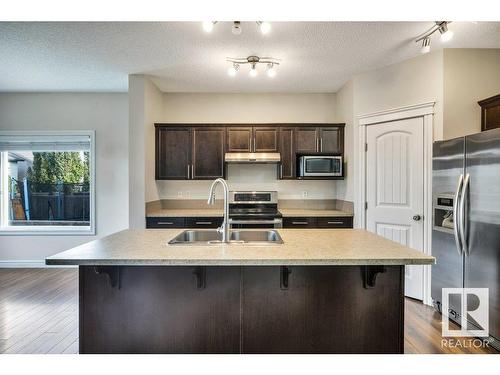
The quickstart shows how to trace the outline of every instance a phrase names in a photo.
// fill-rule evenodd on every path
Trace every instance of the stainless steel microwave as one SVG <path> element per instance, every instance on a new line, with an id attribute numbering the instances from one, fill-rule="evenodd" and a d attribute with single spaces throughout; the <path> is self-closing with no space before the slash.
<path id="1" fill-rule="evenodd" d="M 318 155 L 314 156 L 303 156 L 299 157 L 299 177 L 342 177 L 343 169 L 342 171 L 343 165 L 342 156 L 329 156 Z"/>

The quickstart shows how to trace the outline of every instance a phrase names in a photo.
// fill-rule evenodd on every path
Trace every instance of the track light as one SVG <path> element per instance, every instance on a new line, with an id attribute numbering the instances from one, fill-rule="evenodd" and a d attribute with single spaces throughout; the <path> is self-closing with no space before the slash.
<path id="1" fill-rule="evenodd" d="M 239 70 L 241 65 L 245 65 L 246 64 L 250 65 L 250 69 L 249 73 L 252 78 L 257 76 L 258 74 L 257 66 L 260 64 L 266 64 L 266 73 L 268 77 L 272 78 L 276 76 L 277 72 L 277 68 L 280 64 L 280 60 L 275 58 L 269 57 L 261 57 L 253 55 L 245 58 L 227 58 L 226 61 L 232 64 L 227 71 L 229 76 L 234 77 Z"/>
<path id="2" fill-rule="evenodd" d="M 208 33 L 212 32 L 217 21 L 204 21 L 202 24 L 203 30 Z"/>
<path id="3" fill-rule="evenodd" d="M 232 31 L 232 34 L 236 35 L 240 35 L 242 32 L 240 21 L 234 21 L 233 24 L 231 31 Z"/>
<path id="4" fill-rule="evenodd" d="M 239 64 L 234 63 L 228 70 L 228 75 L 232 77 L 236 76 L 236 75 L 239 70 Z"/>
<path id="5" fill-rule="evenodd" d="M 422 40 L 421 54 L 426 54 L 430 52 L 430 45 L 431 41 L 430 37 L 427 37 Z"/>
<path id="6" fill-rule="evenodd" d="M 448 30 L 448 24 L 452 21 L 436 21 L 433 26 L 423 33 L 418 36 L 415 40 L 416 43 L 422 42 L 421 51 L 422 55 L 430 52 L 431 37 L 434 33 L 438 31 L 441 35 L 441 41 L 446 42 L 452 39 L 453 35 L 452 31 Z"/>
<path id="7" fill-rule="evenodd" d="M 443 22 L 439 24 L 439 31 L 441 35 L 441 40 L 442 42 L 446 42 L 450 41 L 453 37 L 453 33 L 452 31 L 448 29 L 448 23 L 445 21 L 443 21 Z"/>
<path id="8" fill-rule="evenodd" d="M 276 69 L 274 67 L 274 63 L 268 63 L 267 66 L 267 76 L 271 78 L 275 77 L 276 75 Z"/>
<path id="9" fill-rule="evenodd" d="M 264 34 L 264 35 L 269 33 L 271 29 L 271 25 L 269 22 L 257 21 L 258 26 L 259 25 L 261 33 Z"/>

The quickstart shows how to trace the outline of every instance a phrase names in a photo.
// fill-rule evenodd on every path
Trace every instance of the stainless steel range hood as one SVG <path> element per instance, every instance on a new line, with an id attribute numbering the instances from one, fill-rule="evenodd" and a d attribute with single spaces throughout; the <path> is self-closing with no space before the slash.
<path id="1" fill-rule="evenodd" d="M 262 152 L 256 153 L 236 153 L 232 152 L 230 153 L 225 153 L 225 162 L 230 163 L 279 163 L 281 160 L 280 153 L 266 153 Z"/>

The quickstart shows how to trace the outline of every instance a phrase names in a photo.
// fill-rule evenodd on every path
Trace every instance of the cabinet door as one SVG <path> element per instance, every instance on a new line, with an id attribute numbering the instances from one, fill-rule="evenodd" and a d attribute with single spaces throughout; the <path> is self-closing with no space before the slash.
<path id="1" fill-rule="evenodd" d="M 80 267 L 80 353 L 239 353 L 240 346 L 240 267 L 225 266 L 221 267 L 161 266 L 113 266 L 108 269 L 116 269 L 119 274 L 119 286 L 111 287 L 108 277 L 104 274 L 96 274 L 93 266 Z"/>
<path id="2" fill-rule="evenodd" d="M 324 153 L 328 153 L 343 154 L 343 145 L 344 131 L 343 127 L 321 127 L 320 130 L 320 152 Z"/>
<path id="3" fill-rule="evenodd" d="M 213 179 L 225 176 L 224 175 L 224 158 L 225 128 L 211 128 L 193 128 L 192 135 L 193 144 L 192 153 L 192 164 L 191 179 Z"/>
<path id="4" fill-rule="evenodd" d="M 319 133 L 318 128 L 310 127 L 300 127 L 296 129 L 296 153 L 314 153 L 319 152 Z"/>
<path id="5" fill-rule="evenodd" d="M 168 179 L 173 179 L 180 180 L 189 178 L 190 174 L 191 136 L 191 129 L 187 127 L 164 127 L 156 129 L 156 156 L 155 171 L 157 180 Z"/>
<path id="6" fill-rule="evenodd" d="M 278 137 L 279 129 L 276 127 L 253 127 L 253 152 L 278 152 Z"/>
<path id="7" fill-rule="evenodd" d="M 188 228 L 217 228 L 221 226 L 223 221 L 223 217 L 187 217 L 186 220 L 185 227 Z"/>
<path id="8" fill-rule="evenodd" d="M 294 128 L 281 128 L 280 132 L 279 143 L 279 147 L 281 155 L 280 175 L 279 175 L 281 179 L 294 179 L 296 175 L 296 168 L 295 166 L 296 162 L 294 132 Z"/>
<path id="9" fill-rule="evenodd" d="M 315 217 L 284 217 L 283 220 L 283 227 L 286 228 L 297 228 L 301 229 L 306 228 L 316 228 L 317 226 L 317 222 Z"/>
<path id="10" fill-rule="evenodd" d="M 227 130 L 227 152 L 252 152 L 252 127 L 228 127 Z"/>

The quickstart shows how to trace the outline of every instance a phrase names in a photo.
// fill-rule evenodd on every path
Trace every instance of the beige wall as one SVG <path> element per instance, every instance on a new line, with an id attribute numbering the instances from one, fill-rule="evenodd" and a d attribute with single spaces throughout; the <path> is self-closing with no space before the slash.
<path id="1" fill-rule="evenodd" d="M 444 138 L 448 139 L 475 133 L 480 131 L 481 115 L 478 101 L 500 93 L 500 49 L 444 49 Z"/>
<path id="2" fill-rule="evenodd" d="M 336 199 L 354 200 L 357 209 L 356 199 L 360 193 L 359 159 L 358 155 L 359 145 L 359 130 L 357 123 L 357 116 L 385 110 L 432 101 L 436 102 L 434 121 L 434 139 L 441 139 L 443 132 L 443 53 L 438 51 L 396 64 L 370 71 L 354 76 L 337 94 L 337 117 L 339 121 L 345 121 L 348 125 L 346 129 L 346 158 L 348 162 L 348 172 L 346 181 L 338 185 Z M 355 225 L 359 225 L 357 216 L 355 216 Z"/>
<path id="3" fill-rule="evenodd" d="M 336 121 L 335 107 L 335 94 L 170 94 L 163 94 L 163 111 L 161 121 L 169 123 L 290 123 L 313 122 L 323 123 Z M 336 181 L 282 181 L 277 179 L 276 165 L 235 165 L 229 167 L 228 180 L 231 190 L 278 190 L 280 198 L 301 199 L 306 191 L 307 198 L 335 198 Z M 146 181 L 147 201 L 151 201 L 159 198 L 172 198 L 195 199 L 206 198 L 211 181 L 154 181 L 154 173 L 150 172 Z M 147 148 L 154 150 L 154 134 L 148 134 Z M 154 172 L 154 162 L 147 163 L 147 168 Z"/>
<path id="4" fill-rule="evenodd" d="M 30 94 L 0 94 L 0 130 L 96 130 L 96 236 L 35 236 L 0 235 L 0 262 L 16 260 L 42 261 L 45 257 L 128 227 L 128 122 L 127 109 L 128 103 L 127 94 L 73 93 L 49 94 Z"/>

